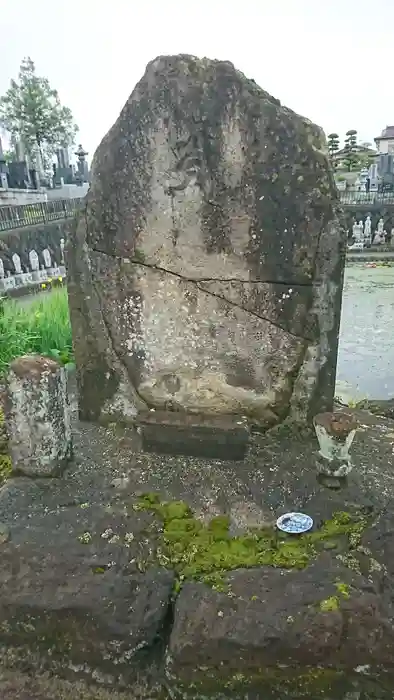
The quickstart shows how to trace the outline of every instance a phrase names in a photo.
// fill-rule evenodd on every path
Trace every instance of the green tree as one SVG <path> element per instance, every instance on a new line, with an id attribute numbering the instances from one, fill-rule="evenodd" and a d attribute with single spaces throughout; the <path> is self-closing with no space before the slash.
<path id="1" fill-rule="evenodd" d="M 369 169 L 370 166 L 375 162 L 376 158 L 376 156 L 372 154 L 364 153 L 359 153 L 358 156 L 357 164 L 360 169 Z"/>
<path id="2" fill-rule="evenodd" d="M 0 100 L 0 125 L 10 133 L 13 138 L 22 142 L 26 152 L 33 160 L 38 149 L 44 165 L 50 163 L 50 159 L 56 148 L 73 145 L 78 128 L 74 121 L 71 110 L 61 104 L 57 91 L 51 88 L 48 79 L 37 75 L 34 63 L 29 57 L 22 60 L 19 72 L 18 81 L 11 80 L 10 88 Z"/>
<path id="3" fill-rule="evenodd" d="M 336 167 L 336 163 L 334 157 L 337 152 L 339 149 L 339 138 L 338 134 L 334 133 L 332 133 L 328 135 L 328 151 L 330 159 L 334 167 Z"/>
<path id="4" fill-rule="evenodd" d="M 349 172 L 357 168 L 358 164 L 357 143 L 357 130 L 350 130 L 346 132 L 345 146 L 344 149 L 345 153 L 344 162 L 346 168 Z"/>
<path id="5" fill-rule="evenodd" d="M 15 160 L 15 153 L 11 150 L 4 150 L 3 153 L 3 157 L 5 161 L 7 164 L 14 160 Z"/>

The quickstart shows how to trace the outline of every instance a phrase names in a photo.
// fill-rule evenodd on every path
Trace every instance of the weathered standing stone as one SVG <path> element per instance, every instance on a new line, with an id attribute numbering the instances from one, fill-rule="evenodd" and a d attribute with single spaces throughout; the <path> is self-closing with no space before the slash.
<path id="1" fill-rule="evenodd" d="M 133 419 L 139 409 L 146 407 L 209 414 L 242 414 L 261 426 L 272 426 L 288 417 L 303 421 L 324 410 L 331 410 L 334 390 L 345 241 L 335 185 L 327 157 L 324 135 L 318 127 L 286 108 L 228 63 L 182 55 L 160 57 L 150 63 L 114 125 L 97 149 L 92 166 L 92 182 L 83 214 L 70 237 L 68 251 L 69 293 L 80 393 L 80 413 L 84 419 Z"/>
<path id="2" fill-rule="evenodd" d="M 72 449 L 70 404 L 68 399 L 66 370 L 53 359 L 33 355 L 18 358 L 12 362 L 7 380 L 6 419 L 9 441 L 8 448 L 14 470 L 29 475 L 52 475 L 59 471 L 70 458 Z"/>

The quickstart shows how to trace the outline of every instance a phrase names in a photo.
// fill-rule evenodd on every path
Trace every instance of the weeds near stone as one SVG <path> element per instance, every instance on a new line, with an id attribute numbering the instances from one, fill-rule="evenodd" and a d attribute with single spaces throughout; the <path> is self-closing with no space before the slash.
<path id="1" fill-rule="evenodd" d="M 65 289 L 58 288 L 53 290 L 50 294 L 40 297 L 28 304 L 23 304 L 10 300 L 0 300 L 0 376 L 5 373 L 10 362 L 18 356 L 34 353 L 53 357 L 66 364 L 72 360 L 72 340 L 68 306 L 67 293 Z"/>

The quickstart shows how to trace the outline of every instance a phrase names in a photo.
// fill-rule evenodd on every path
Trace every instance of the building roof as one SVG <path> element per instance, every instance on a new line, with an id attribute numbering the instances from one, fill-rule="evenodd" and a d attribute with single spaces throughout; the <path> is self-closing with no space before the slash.
<path id="1" fill-rule="evenodd" d="M 394 139 L 394 125 L 392 126 L 386 126 L 386 127 L 382 132 L 380 136 L 374 138 L 375 141 L 387 139 Z"/>
<path id="2" fill-rule="evenodd" d="M 355 153 L 369 155 L 373 156 L 378 155 L 376 150 L 372 148 L 365 146 L 361 144 L 356 144 L 354 151 Z M 333 156 L 334 159 L 343 157 L 347 155 L 347 151 L 346 148 L 342 148 L 334 153 Z"/>

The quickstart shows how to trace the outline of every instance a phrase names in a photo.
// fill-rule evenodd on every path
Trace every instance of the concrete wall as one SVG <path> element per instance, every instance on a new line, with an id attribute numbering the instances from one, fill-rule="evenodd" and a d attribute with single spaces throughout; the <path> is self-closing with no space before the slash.
<path id="1" fill-rule="evenodd" d="M 56 200 L 69 199 L 81 198 L 85 196 L 89 188 L 89 183 L 83 183 L 83 186 L 73 185 L 65 185 L 62 187 L 56 188 L 52 190 L 47 190 L 47 195 L 48 201 Z"/>
<path id="2" fill-rule="evenodd" d="M 379 141 L 377 145 L 378 145 L 378 150 L 379 154 L 394 154 L 394 139 L 384 139 L 380 141 Z"/>
<path id="3" fill-rule="evenodd" d="M 27 190 L 15 189 L 10 188 L 6 189 L 0 188 L 0 206 L 9 206 L 30 204 L 40 202 L 58 200 L 81 198 L 85 196 L 89 188 L 89 183 L 83 183 L 83 186 L 71 185 L 65 185 L 61 187 L 53 189 Z"/>
<path id="4" fill-rule="evenodd" d="M 47 192 L 45 189 L 37 190 L 24 190 L 11 188 L 7 189 L 0 188 L 0 206 L 9 206 L 30 204 L 34 203 L 47 201 Z"/>

